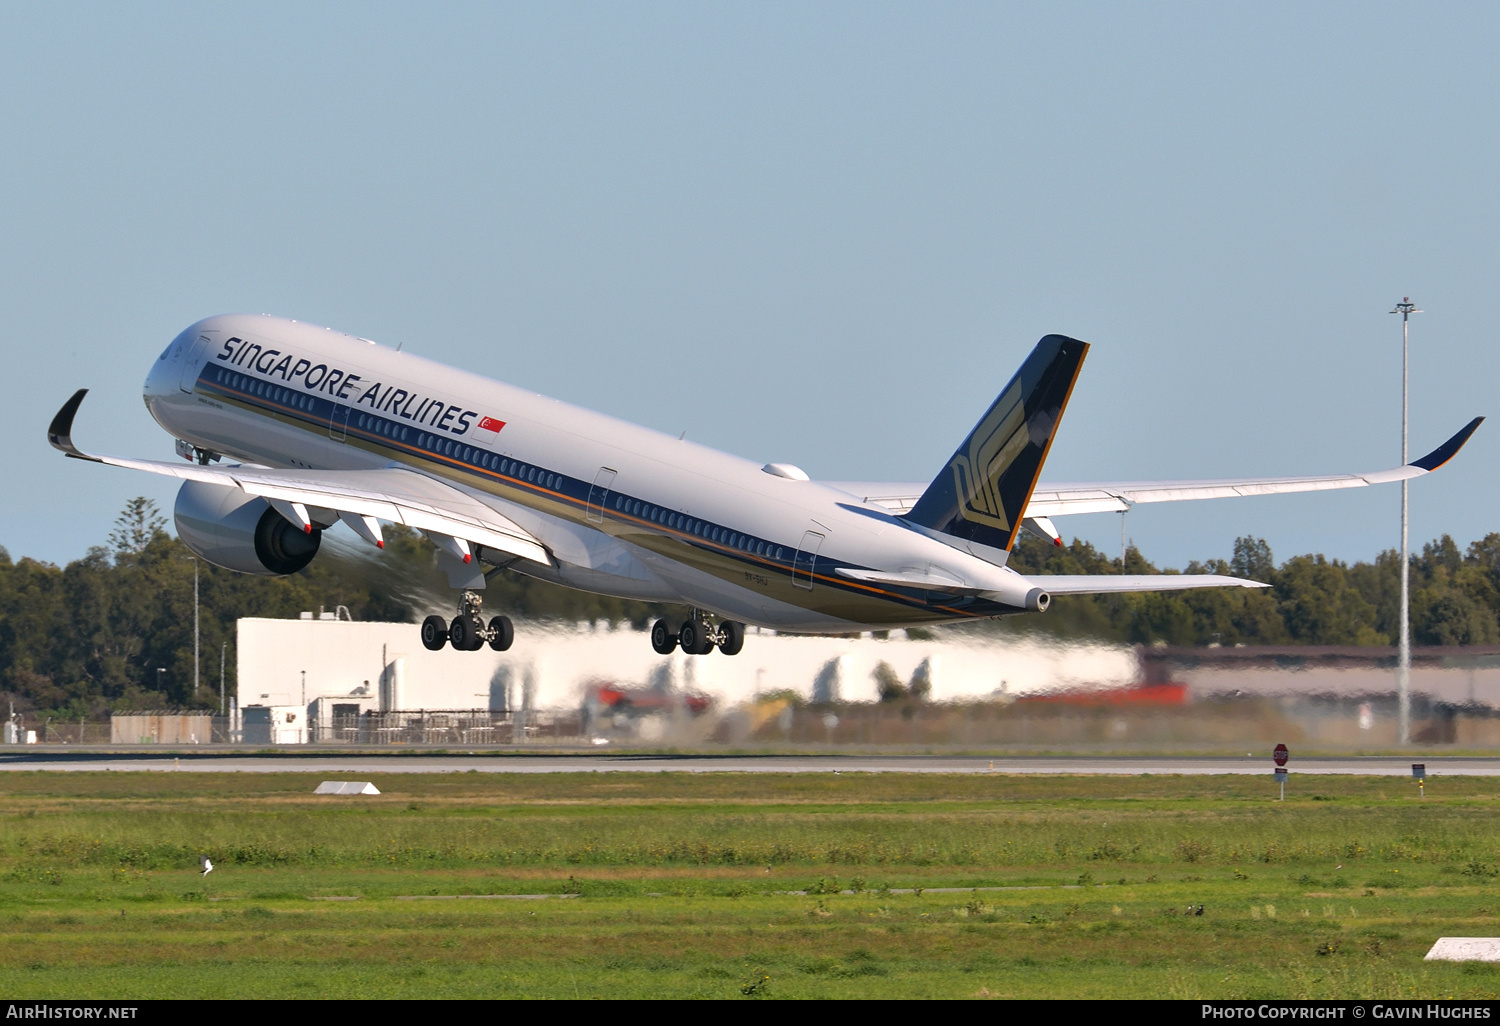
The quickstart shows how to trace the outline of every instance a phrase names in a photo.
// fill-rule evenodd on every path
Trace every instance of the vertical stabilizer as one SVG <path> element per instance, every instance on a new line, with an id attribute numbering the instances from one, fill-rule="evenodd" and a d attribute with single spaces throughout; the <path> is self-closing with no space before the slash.
<path id="1" fill-rule="evenodd" d="M 1018 372 L 905 518 L 910 522 L 957 539 L 1008 553 L 1019 534 L 1024 513 L 1089 347 L 1086 343 L 1057 334 L 1043 337 Z"/>

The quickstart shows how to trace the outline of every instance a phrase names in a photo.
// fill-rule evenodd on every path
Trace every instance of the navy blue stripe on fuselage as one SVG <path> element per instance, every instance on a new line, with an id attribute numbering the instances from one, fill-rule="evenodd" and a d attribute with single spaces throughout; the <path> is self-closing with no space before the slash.
<path id="1" fill-rule="evenodd" d="M 317 431 L 330 433 L 342 427 L 346 439 L 353 438 L 487 480 L 501 482 L 539 497 L 562 501 L 586 512 L 592 484 L 539 466 L 512 459 L 463 441 L 319 396 L 257 378 L 226 366 L 206 365 L 195 386 L 197 390 L 298 421 Z M 734 559 L 791 576 L 796 549 L 666 508 L 637 497 L 610 490 L 603 505 L 608 516 Z M 831 575 L 838 564 L 821 554 L 813 578 L 826 585 L 887 599 L 910 607 L 949 612 L 959 616 L 990 616 L 1007 609 L 983 599 L 950 597 L 941 602 L 929 601 L 925 590 L 876 586 Z"/>

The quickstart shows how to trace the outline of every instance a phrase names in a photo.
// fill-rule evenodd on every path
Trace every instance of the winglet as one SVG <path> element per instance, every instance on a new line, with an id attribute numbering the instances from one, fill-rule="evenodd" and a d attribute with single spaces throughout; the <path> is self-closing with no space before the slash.
<path id="1" fill-rule="evenodd" d="M 74 446 L 71 437 L 72 426 L 76 413 L 88 391 L 84 388 L 75 392 L 54 417 L 48 428 L 48 441 L 55 448 L 71 456 L 88 459 L 89 457 Z"/>
<path id="2" fill-rule="evenodd" d="M 1410 465 L 1429 472 L 1434 471 L 1449 462 L 1460 450 L 1485 418 L 1481 416 L 1474 419 L 1440 446 L 1421 458 L 1412 461 Z"/>

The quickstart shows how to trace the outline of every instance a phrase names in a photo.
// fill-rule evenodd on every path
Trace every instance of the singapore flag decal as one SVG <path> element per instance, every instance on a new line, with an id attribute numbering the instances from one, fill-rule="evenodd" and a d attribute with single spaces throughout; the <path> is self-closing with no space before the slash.
<path id="1" fill-rule="evenodd" d="M 479 422 L 475 430 L 476 440 L 487 443 L 495 440 L 501 430 L 505 426 L 505 422 L 485 415 Z"/>

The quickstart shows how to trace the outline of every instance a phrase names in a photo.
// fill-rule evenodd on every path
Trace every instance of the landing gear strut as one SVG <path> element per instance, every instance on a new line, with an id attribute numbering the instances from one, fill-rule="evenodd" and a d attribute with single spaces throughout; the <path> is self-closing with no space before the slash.
<path id="1" fill-rule="evenodd" d="M 424 647 L 437 652 L 450 642 L 456 651 L 477 651 L 487 643 L 494 651 L 505 651 L 510 648 L 514 637 L 513 625 L 507 616 L 498 616 L 491 619 L 487 626 L 480 613 L 484 598 L 474 591 L 464 591 L 459 603 L 458 614 L 450 623 L 440 616 L 434 615 L 425 618 L 421 628 L 421 636 Z"/>
<path id="2" fill-rule="evenodd" d="M 689 619 L 676 629 L 666 620 L 656 621 L 651 630 L 651 645 L 658 654 L 668 655 L 680 645 L 685 654 L 704 655 L 711 653 L 716 646 L 724 655 L 735 655 L 741 651 L 744 641 L 744 625 L 732 620 L 713 622 L 706 613 L 695 609 Z"/>

